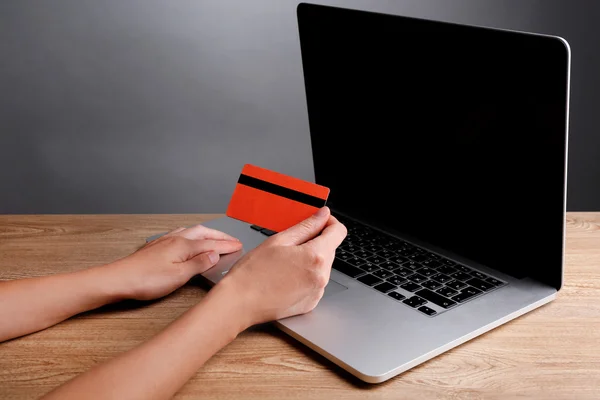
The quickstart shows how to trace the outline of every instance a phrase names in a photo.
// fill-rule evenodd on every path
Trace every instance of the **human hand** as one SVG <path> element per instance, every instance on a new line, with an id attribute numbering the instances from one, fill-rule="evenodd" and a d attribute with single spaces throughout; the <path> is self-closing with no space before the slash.
<path id="1" fill-rule="evenodd" d="M 217 291 L 231 289 L 229 296 L 239 299 L 248 319 L 247 326 L 309 312 L 314 309 L 322 297 L 329 278 L 336 248 L 341 244 L 347 233 L 345 226 L 332 216 L 328 208 L 324 207 L 314 215 L 302 222 L 269 238 L 259 246 L 242 257 L 231 269 L 224 279 L 217 284 Z"/>
<path id="2" fill-rule="evenodd" d="M 217 263 L 221 254 L 233 253 L 242 249 L 242 243 L 237 239 L 222 232 L 208 228 L 202 225 L 197 225 L 190 228 L 178 228 L 159 238 L 149 243 L 134 253 L 124 258 L 106 266 L 118 279 L 123 286 L 124 297 L 139 300 L 150 300 L 165 296 L 182 286 L 194 276 L 203 273 Z"/>

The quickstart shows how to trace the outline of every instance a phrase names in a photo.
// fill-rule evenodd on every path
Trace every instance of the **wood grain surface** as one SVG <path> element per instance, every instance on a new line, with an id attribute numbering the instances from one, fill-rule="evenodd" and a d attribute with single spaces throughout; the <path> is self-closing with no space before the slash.
<path id="1" fill-rule="evenodd" d="M 379 385 L 364 384 L 269 325 L 251 328 L 219 353 L 183 387 L 176 397 L 182 399 L 359 399 L 383 398 L 400 399 L 600 399 L 600 213 L 568 213 L 565 285 L 555 301 Z M 154 335 L 204 296 L 205 288 L 198 283 L 192 282 L 168 297 L 151 303 L 122 303 L 83 314 L 43 331 L 0 344 L 0 399 L 34 399 L 93 366 L 131 348 Z M 143 245 L 145 237 L 177 227 L 206 221 L 218 215 L 0 215 L 0 280 L 15 279 L 75 270 L 109 262 L 127 255 Z M 528 226 L 527 214 L 518 217 L 523 227 L 535 235 L 535 226 Z"/>

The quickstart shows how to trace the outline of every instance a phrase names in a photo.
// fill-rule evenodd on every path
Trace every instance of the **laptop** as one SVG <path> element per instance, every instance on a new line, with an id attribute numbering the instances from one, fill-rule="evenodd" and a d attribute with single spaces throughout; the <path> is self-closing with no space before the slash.
<path id="1" fill-rule="evenodd" d="M 560 37 L 433 21 L 351 9 L 302 3 L 297 11 L 315 181 L 330 188 L 329 208 L 348 227 L 348 236 L 337 251 L 329 283 L 320 304 L 308 314 L 275 321 L 279 328 L 365 382 L 380 383 L 555 299 L 563 283 L 570 56 L 569 44 Z M 205 225 L 231 234 L 244 242 L 244 252 L 223 257 L 218 264 L 202 276 L 215 285 L 242 254 L 252 249 L 274 232 L 252 229 L 250 225 L 226 217 L 209 221 Z"/>

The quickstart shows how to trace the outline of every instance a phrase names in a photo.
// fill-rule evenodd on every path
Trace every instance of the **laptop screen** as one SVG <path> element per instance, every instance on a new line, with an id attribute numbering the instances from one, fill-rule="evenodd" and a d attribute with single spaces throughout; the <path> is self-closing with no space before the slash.
<path id="1" fill-rule="evenodd" d="M 335 209 L 380 227 L 406 234 L 517 277 L 530 276 L 560 288 L 562 276 L 565 178 L 569 53 L 564 41 L 556 38 L 474 27 L 316 5 L 302 4 L 298 7 L 299 28 L 316 182 L 331 188 L 329 204 Z"/>

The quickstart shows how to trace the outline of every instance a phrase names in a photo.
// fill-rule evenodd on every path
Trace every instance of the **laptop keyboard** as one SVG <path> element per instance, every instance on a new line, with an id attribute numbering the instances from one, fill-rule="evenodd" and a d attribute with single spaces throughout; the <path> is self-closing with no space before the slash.
<path id="1" fill-rule="evenodd" d="M 333 268 L 390 298 L 428 316 L 435 316 L 505 285 L 504 281 L 461 264 L 423 248 L 373 229 L 356 221 L 337 216 L 348 229 L 347 237 L 337 250 Z"/>
<path id="2" fill-rule="evenodd" d="M 348 235 L 338 248 L 332 268 L 352 278 L 396 302 L 413 309 L 427 316 L 433 317 L 505 285 L 504 281 L 461 264 L 413 244 L 378 231 L 356 221 L 340 216 L 336 216 L 347 227 Z M 276 233 L 253 225 L 252 228 L 270 236 Z"/>

